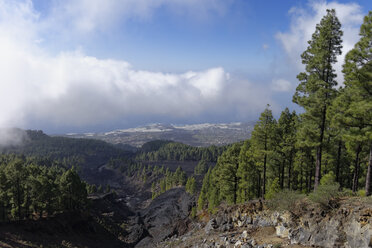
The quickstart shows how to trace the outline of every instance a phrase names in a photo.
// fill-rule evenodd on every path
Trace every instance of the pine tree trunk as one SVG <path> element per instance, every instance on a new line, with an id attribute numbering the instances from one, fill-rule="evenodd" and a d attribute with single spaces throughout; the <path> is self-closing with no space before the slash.
<path id="1" fill-rule="evenodd" d="M 306 190 L 309 191 L 310 187 L 309 183 L 310 184 L 309 168 L 308 170 L 307 168 L 306 173 L 306 179 L 305 177 L 306 183 Z"/>
<path id="2" fill-rule="evenodd" d="M 238 179 L 236 175 L 234 178 L 234 199 L 233 200 L 235 205 L 237 202 L 237 191 Z"/>
<path id="3" fill-rule="evenodd" d="M 303 170 L 302 166 L 303 168 L 303 164 L 301 161 L 300 172 L 300 192 L 302 192 L 303 188 Z"/>
<path id="4" fill-rule="evenodd" d="M 313 169 L 310 170 L 308 181 L 309 179 L 308 183 L 308 187 L 307 191 L 310 192 L 311 192 L 312 186 L 312 179 Z"/>
<path id="5" fill-rule="evenodd" d="M 326 114 L 326 106 L 323 107 L 322 116 L 322 122 L 320 127 L 320 131 L 319 146 L 317 147 L 316 160 L 315 176 L 314 185 L 314 190 L 316 190 L 320 182 L 321 174 L 321 162 L 322 156 L 323 140 L 325 128 Z"/>
<path id="6" fill-rule="evenodd" d="M 342 188 L 342 186 L 340 180 L 340 166 L 341 160 L 342 144 L 342 140 L 339 140 L 338 147 L 337 159 L 336 166 L 336 182 L 338 182 Z"/>
<path id="7" fill-rule="evenodd" d="M 5 222 L 5 205 L 6 204 L 2 203 L 2 221 Z"/>
<path id="8" fill-rule="evenodd" d="M 264 145 L 264 160 L 263 177 L 263 187 L 262 198 L 264 199 L 266 191 L 266 172 L 267 156 L 268 145 L 267 142 L 268 144 L 268 139 L 267 134 L 265 134 Z"/>
<path id="9" fill-rule="evenodd" d="M 18 213 L 18 220 L 21 220 L 21 197 L 20 193 L 21 195 L 20 184 L 19 180 L 18 178 L 16 183 L 17 185 L 17 197 Z"/>
<path id="10" fill-rule="evenodd" d="M 352 191 L 355 193 L 357 191 L 358 187 L 359 171 L 359 156 L 361 149 L 360 150 L 361 146 L 359 144 L 357 147 L 356 153 L 355 164 L 353 180 Z"/>
<path id="11" fill-rule="evenodd" d="M 43 217 L 43 213 L 44 209 L 42 208 L 40 209 L 39 218 L 42 219 Z"/>
<path id="12" fill-rule="evenodd" d="M 291 173 L 293 172 L 291 172 L 293 160 L 292 156 L 293 158 L 292 150 L 290 153 L 290 157 L 288 169 L 288 188 L 290 191 L 291 187 L 291 181 L 292 177 Z"/>
<path id="13" fill-rule="evenodd" d="M 258 180 L 258 185 L 257 198 L 260 198 L 261 196 L 261 173 L 259 173 Z"/>
<path id="14" fill-rule="evenodd" d="M 371 143 L 370 148 L 369 161 L 367 173 L 366 178 L 366 184 L 365 186 L 366 196 L 370 196 L 371 194 L 371 188 L 372 172 L 372 145 Z"/>
<path id="15" fill-rule="evenodd" d="M 266 169 L 267 157 L 266 152 L 265 150 L 264 161 L 263 176 L 263 187 L 262 198 L 264 198 L 266 191 Z"/>
<path id="16" fill-rule="evenodd" d="M 281 170 L 281 174 L 280 187 L 282 191 L 284 187 L 284 179 L 285 175 L 284 177 L 285 171 L 285 159 L 283 159 Z"/>
<path id="17" fill-rule="evenodd" d="M 315 176 L 314 185 L 314 190 L 316 190 L 320 182 L 321 172 L 321 166 L 322 148 L 322 144 L 320 144 L 317 149 L 316 158 Z"/>

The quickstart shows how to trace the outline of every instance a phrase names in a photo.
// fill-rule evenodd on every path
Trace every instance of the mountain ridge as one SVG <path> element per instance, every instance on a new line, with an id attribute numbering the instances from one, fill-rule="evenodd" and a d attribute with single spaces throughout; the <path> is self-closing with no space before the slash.
<path id="1" fill-rule="evenodd" d="M 68 133 L 61 136 L 76 138 L 89 138 L 102 140 L 114 144 L 125 144 L 140 148 L 146 142 L 154 140 L 167 140 L 184 143 L 189 145 L 205 147 L 212 145 L 225 145 L 244 140 L 249 138 L 255 122 L 249 122 L 216 123 L 185 124 L 183 125 L 155 123 L 137 127 L 125 129 L 118 129 L 106 132 L 88 133 Z"/>

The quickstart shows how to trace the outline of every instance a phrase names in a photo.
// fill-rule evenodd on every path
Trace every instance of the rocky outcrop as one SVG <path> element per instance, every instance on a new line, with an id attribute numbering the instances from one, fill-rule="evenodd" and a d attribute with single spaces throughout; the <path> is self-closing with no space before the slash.
<path id="1" fill-rule="evenodd" d="M 177 241 L 188 245 L 176 247 L 241 247 L 255 248 L 270 247 L 284 247 L 292 245 L 298 245 L 306 247 L 320 247 L 331 248 L 335 247 L 356 248 L 365 248 L 372 247 L 372 204 L 362 204 L 350 198 L 347 202 L 341 202 L 340 207 L 333 209 L 327 209 L 315 208 L 312 206 L 305 206 L 295 213 L 287 211 L 274 211 L 267 209 L 261 205 L 259 201 L 251 202 L 247 204 L 222 208 L 218 211 L 216 215 L 212 216 L 202 229 L 195 230 L 189 237 L 196 236 L 192 239 L 183 237 L 176 237 L 163 244 L 159 247 L 167 247 L 167 244 L 173 244 Z"/>
<path id="2" fill-rule="evenodd" d="M 192 206 L 193 200 L 191 196 L 185 192 L 184 188 L 175 188 L 168 191 L 153 200 L 153 202 L 145 209 L 140 213 L 149 236 L 137 244 L 137 247 L 151 247 L 155 244 L 169 237 L 176 235 L 182 235 L 188 231 L 189 218 L 188 217 Z"/>
<path id="3" fill-rule="evenodd" d="M 358 208 L 343 208 L 331 211 L 324 216 L 321 214 L 309 212 L 297 219 L 290 219 L 283 223 L 278 224 L 282 227 L 287 226 L 286 228 L 277 228 L 277 234 L 284 234 L 288 231 L 288 237 L 292 244 L 301 244 L 324 247 L 351 247 L 367 248 L 372 246 L 372 220 L 371 216 L 372 210 L 372 205 L 371 208 L 360 209 Z"/>

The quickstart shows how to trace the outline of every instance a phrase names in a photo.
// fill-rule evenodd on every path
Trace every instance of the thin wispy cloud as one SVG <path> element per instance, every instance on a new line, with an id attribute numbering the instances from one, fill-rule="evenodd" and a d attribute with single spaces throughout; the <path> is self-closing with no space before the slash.
<path id="1" fill-rule="evenodd" d="M 271 86 L 272 90 L 280 92 L 288 92 L 293 89 L 293 85 L 288 81 L 284 79 L 274 79 L 271 84 Z"/>
<path id="2" fill-rule="evenodd" d="M 226 9 L 233 0 L 159 0 L 155 1 L 149 0 L 107 0 L 103 1 L 99 0 L 56 0 L 54 4 L 53 8 L 47 18 L 48 22 L 63 29 L 87 33 L 95 31 L 104 31 L 116 25 L 120 22 L 131 20 L 133 19 L 141 21 L 149 21 L 156 11 L 160 8 L 167 8 L 170 12 L 174 12 L 179 16 L 186 16 L 199 19 L 204 19 L 214 15 L 223 15 Z"/>

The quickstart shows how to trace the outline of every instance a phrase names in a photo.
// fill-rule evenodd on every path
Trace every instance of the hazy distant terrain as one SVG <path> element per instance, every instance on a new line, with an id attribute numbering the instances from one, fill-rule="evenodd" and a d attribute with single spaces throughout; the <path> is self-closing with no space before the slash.
<path id="1" fill-rule="evenodd" d="M 231 123 L 212 124 L 208 123 L 189 125 L 156 124 L 152 124 L 135 128 L 117 130 L 101 133 L 90 133 L 78 134 L 74 133 L 66 134 L 67 137 L 80 138 L 90 138 L 102 140 L 115 144 L 126 144 L 137 147 L 141 146 L 145 143 L 152 140 L 170 140 L 194 146 L 224 145 L 247 139 L 249 138 L 255 122 L 249 122 L 245 123 L 239 122 Z"/>

